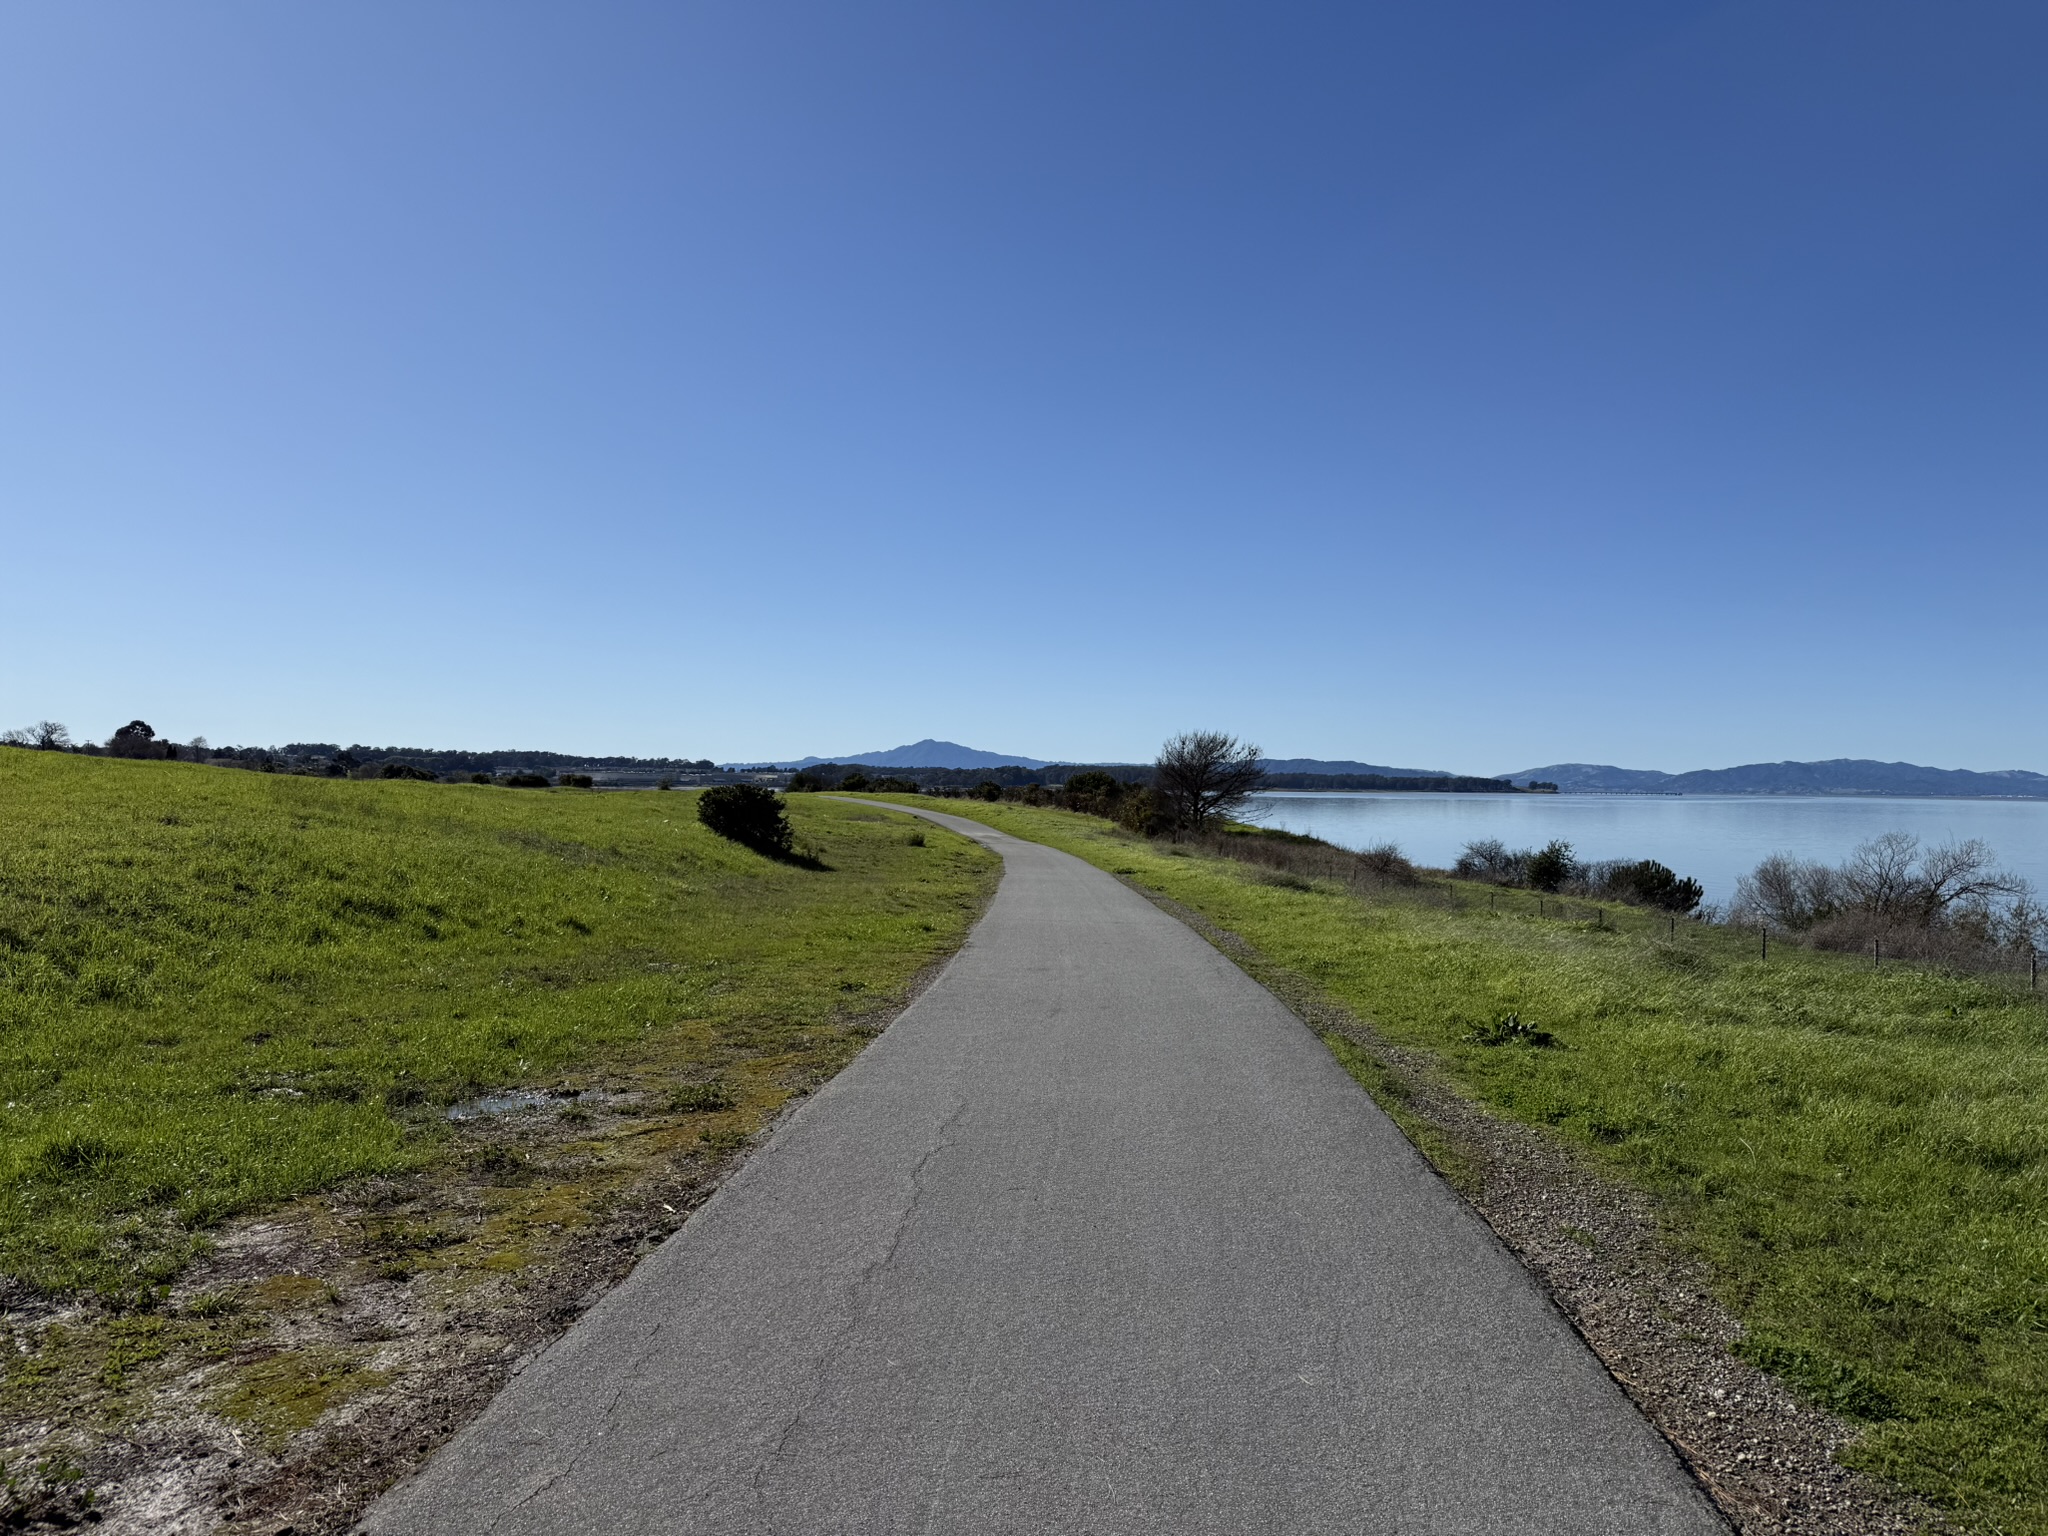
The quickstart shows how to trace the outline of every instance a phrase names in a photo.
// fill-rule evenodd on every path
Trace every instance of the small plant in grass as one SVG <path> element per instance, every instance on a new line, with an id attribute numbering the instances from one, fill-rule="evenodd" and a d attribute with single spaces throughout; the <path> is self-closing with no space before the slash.
<path id="1" fill-rule="evenodd" d="M 1258 883 L 1278 888 L 1304 892 L 1314 891 L 1315 887 L 1311 881 L 1289 871 L 1263 869 L 1255 872 L 1253 877 Z"/>
<path id="2" fill-rule="evenodd" d="M 1789 1347 L 1751 1336 L 1735 1343 L 1734 1352 L 1754 1364 L 1802 1389 L 1806 1395 L 1822 1406 L 1847 1417 L 1873 1423 L 1897 1417 L 1897 1401 L 1855 1367 L 1812 1350 Z"/>
<path id="3" fill-rule="evenodd" d="M 119 1150 L 101 1138 L 88 1135 L 62 1136 L 45 1144 L 39 1162 L 46 1175 L 53 1178 L 93 1178 L 106 1175 L 120 1157 Z"/>
<path id="4" fill-rule="evenodd" d="M 685 1113 L 702 1113 L 726 1111 L 736 1107 L 737 1101 L 729 1085 L 721 1080 L 714 1079 L 680 1086 L 671 1092 L 670 1103 L 672 1110 Z"/>
<path id="5" fill-rule="evenodd" d="M 1523 1046 L 1542 1049 L 1555 1047 L 1559 1042 L 1551 1032 L 1521 1020 L 1517 1013 L 1510 1013 L 1497 1022 L 1475 1025 L 1468 1029 L 1466 1037 L 1470 1042 L 1483 1046 Z"/>
<path id="6" fill-rule="evenodd" d="M 214 1319 L 233 1315 L 241 1311 L 244 1304 L 239 1294 L 232 1289 L 216 1289 L 198 1293 L 186 1301 L 180 1309 L 184 1316 L 200 1319 Z"/>
<path id="7" fill-rule="evenodd" d="M 698 819 L 713 833 L 773 857 L 789 858 L 793 852 L 793 835 L 781 797 L 762 786 L 742 783 L 716 786 L 703 792 L 698 801 Z"/>

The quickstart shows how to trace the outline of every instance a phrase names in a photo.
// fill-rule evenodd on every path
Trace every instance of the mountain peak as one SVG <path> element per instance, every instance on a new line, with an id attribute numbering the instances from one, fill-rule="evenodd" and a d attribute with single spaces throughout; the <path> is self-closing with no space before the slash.
<path id="1" fill-rule="evenodd" d="M 810 757 L 780 766 L 802 768 L 828 762 L 849 765 L 902 768 L 942 768 L 965 769 L 1010 766 L 1037 768 L 1048 766 L 1049 760 L 1022 755 L 989 752 L 948 741 L 928 738 L 891 749 L 827 757 Z"/>

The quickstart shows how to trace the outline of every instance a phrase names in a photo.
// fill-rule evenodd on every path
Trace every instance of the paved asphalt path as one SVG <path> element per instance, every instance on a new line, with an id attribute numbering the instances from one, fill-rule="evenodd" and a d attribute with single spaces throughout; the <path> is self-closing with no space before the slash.
<path id="1" fill-rule="evenodd" d="M 805 1104 L 689 1222 L 506 1388 L 479 1420 L 372 1510 L 362 1528 L 379 1536 L 932 1533 L 1251 1533 L 1726 1536 L 1726 1529 L 1654 1433 L 1523 1271 L 1292 1014 L 1192 932 L 1114 879 L 1067 855 L 946 815 L 919 813 L 999 850 L 1008 867 L 992 909 L 939 980 L 842 1074 Z"/>

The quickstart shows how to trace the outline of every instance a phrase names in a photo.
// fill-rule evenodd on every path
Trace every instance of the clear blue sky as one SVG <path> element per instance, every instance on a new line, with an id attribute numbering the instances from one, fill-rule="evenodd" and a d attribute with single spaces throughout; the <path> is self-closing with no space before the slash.
<path id="1" fill-rule="evenodd" d="M 44 0 L 0 12 L 0 726 L 52 716 L 97 739 L 138 713 L 170 735 L 757 757 L 867 750 L 930 734 L 1043 757 L 1134 758 L 1195 724 L 1247 733 L 1273 752 L 1498 772 L 1566 758 L 1680 769 L 1786 757 L 1866 756 L 2048 771 L 2043 675 L 2048 544 L 2048 7 L 2031 4 L 953 4 L 66 4 Z"/>

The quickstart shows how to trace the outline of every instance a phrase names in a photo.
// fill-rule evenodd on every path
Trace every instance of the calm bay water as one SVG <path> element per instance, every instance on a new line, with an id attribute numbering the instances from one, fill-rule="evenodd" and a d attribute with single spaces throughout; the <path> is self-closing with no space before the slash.
<path id="1" fill-rule="evenodd" d="M 1975 837 L 1987 841 L 2005 865 L 2048 893 L 2048 801 L 1893 798 L 1434 794 L 1270 793 L 1257 796 L 1244 819 L 1318 837 L 1350 849 L 1393 841 L 1416 863 L 1447 868 L 1469 841 L 1496 836 L 1512 847 L 1538 847 L 1554 839 L 1569 841 L 1582 859 L 1653 858 L 1703 883 L 1709 902 L 1726 903 L 1738 878 L 1769 853 L 1780 851 L 1832 863 L 1842 861 L 1858 843 L 1893 829 L 1912 832 L 1929 844 Z"/>

